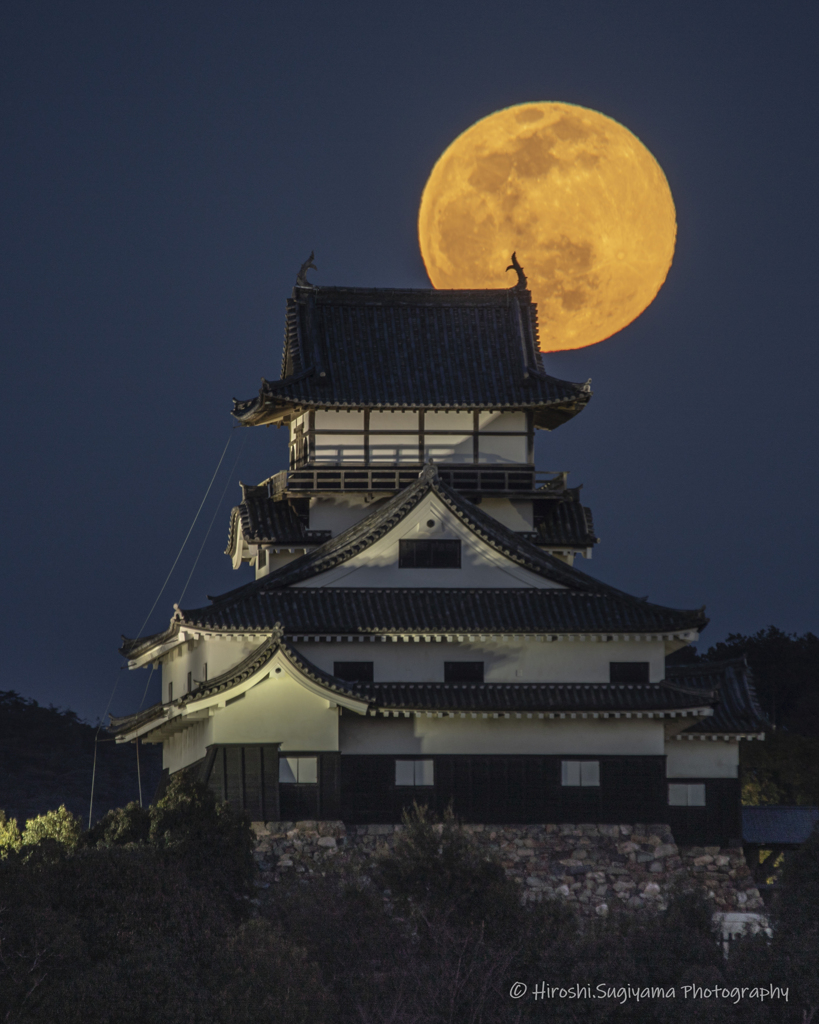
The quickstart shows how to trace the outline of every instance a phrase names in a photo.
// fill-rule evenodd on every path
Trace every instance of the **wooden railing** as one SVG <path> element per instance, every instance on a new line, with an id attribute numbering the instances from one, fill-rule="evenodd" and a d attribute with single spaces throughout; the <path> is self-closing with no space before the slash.
<path id="1" fill-rule="evenodd" d="M 265 482 L 272 497 L 283 493 L 358 492 L 394 492 L 408 487 L 416 480 L 423 467 L 419 464 L 400 466 L 311 466 L 277 473 Z M 567 472 L 538 472 L 528 466 L 438 465 L 438 473 L 441 481 L 456 490 L 469 493 L 494 494 L 530 493 L 537 491 L 556 493 L 566 490 Z"/>

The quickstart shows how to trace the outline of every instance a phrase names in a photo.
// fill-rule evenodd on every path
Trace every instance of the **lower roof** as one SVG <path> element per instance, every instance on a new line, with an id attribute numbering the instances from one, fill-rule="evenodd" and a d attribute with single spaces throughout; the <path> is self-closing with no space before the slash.
<path id="1" fill-rule="evenodd" d="M 593 593 L 548 588 L 446 589 L 416 588 L 397 589 L 295 588 L 243 590 L 202 608 L 177 612 L 168 631 L 148 637 L 124 641 L 119 651 L 130 659 L 139 658 L 187 630 L 232 634 L 265 633 L 281 622 L 287 636 L 351 636 L 363 638 L 401 634 L 452 635 L 474 634 L 501 635 L 621 634 L 664 635 L 701 629 L 705 620 L 701 612 L 670 609 L 613 592 Z"/>
<path id="2" fill-rule="evenodd" d="M 122 736 L 161 727 L 173 717 L 184 713 L 187 705 L 246 684 L 280 651 L 295 672 L 326 692 L 328 696 L 346 704 L 344 698 L 358 703 L 359 710 L 449 714 L 471 712 L 559 717 L 616 717 L 691 716 L 706 719 L 705 729 L 710 732 L 725 732 L 711 726 L 713 707 L 719 715 L 722 682 L 730 676 L 734 686 L 742 686 L 746 676 L 729 671 L 734 663 L 727 663 L 728 675 L 720 674 L 720 666 L 713 664 L 711 672 L 693 687 L 672 680 L 643 684 L 567 683 L 477 683 L 457 684 L 437 682 L 360 683 L 341 680 L 315 665 L 285 639 L 281 625 L 276 625 L 266 641 L 234 667 L 209 681 L 198 683 L 196 689 L 167 704 L 160 703 L 133 715 L 111 718 L 110 732 Z"/>
<path id="3" fill-rule="evenodd" d="M 772 806 L 742 807 L 742 824 L 743 842 L 755 845 L 800 845 L 808 839 L 819 821 L 819 808 L 812 806 Z"/>
<path id="4" fill-rule="evenodd" d="M 707 708 L 716 697 L 716 693 L 684 690 L 664 682 L 650 684 L 556 683 L 363 683 L 351 684 L 358 695 L 372 702 L 377 708 L 409 710 L 428 710 L 575 713 L 656 713 Z"/>

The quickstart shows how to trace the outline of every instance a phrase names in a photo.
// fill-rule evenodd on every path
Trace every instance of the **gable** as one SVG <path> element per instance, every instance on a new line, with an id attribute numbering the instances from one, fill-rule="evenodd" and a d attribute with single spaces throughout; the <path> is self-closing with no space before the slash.
<path id="1" fill-rule="evenodd" d="M 426 588 L 517 588 L 524 587 L 565 589 L 561 584 L 524 568 L 489 543 L 451 509 L 434 490 L 430 490 L 404 517 L 371 544 L 339 565 L 295 584 L 305 588 L 325 587 Z M 399 562 L 400 544 L 402 540 L 454 541 L 460 544 L 460 568 L 401 568 Z"/>

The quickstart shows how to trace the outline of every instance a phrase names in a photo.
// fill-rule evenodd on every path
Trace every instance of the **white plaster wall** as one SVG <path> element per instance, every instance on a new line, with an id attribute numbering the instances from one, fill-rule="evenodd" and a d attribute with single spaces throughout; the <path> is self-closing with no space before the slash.
<path id="1" fill-rule="evenodd" d="M 317 411 L 315 415 L 315 426 L 317 433 L 315 438 L 316 444 L 314 460 L 319 463 L 337 464 L 343 462 L 361 463 L 365 461 L 363 430 L 364 430 L 364 413 L 356 411 Z M 326 433 L 322 432 L 335 430 L 358 431 L 358 435 Z"/>
<path id="2" fill-rule="evenodd" d="M 472 463 L 474 459 L 472 433 L 474 424 L 473 415 L 469 412 L 427 411 L 424 419 L 425 441 L 425 458 L 431 457 L 434 461 L 452 463 Z M 446 434 L 432 434 L 431 431 L 446 431 Z"/>
<path id="3" fill-rule="evenodd" d="M 528 449 L 526 433 L 526 417 L 524 413 L 481 412 L 479 416 L 479 460 L 483 463 L 526 463 L 528 459 Z M 504 431 L 523 432 L 524 436 L 510 437 L 491 436 Z"/>
<path id="4" fill-rule="evenodd" d="M 525 433 L 527 429 L 525 412 L 515 412 L 481 411 L 479 415 L 479 431 L 483 433 L 515 431 Z"/>
<path id="5" fill-rule="evenodd" d="M 212 720 L 212 743 L 282 743 L 281 750 L 338 750 L 338 710 L 326 699 L 307 690 L 284 670 L 280 673 L 274 672 L 246 692 L 242 698 L 216 711 Z"/>
<path id="6" fill-rule="evenodd" d="M 213 742 L 211 735 L 211 719 L 193 723 L 189 728 L 174 734 L 166 739 L 163 744 L 163 767 L 168 769 L 172 773 L 184 768 L 205 756 L 207 746 Z M 145 742 L 151 742 L 149 734 Z"/>
<path id="7" fill-rule="evenodd" d="M 255 567 L 255 578 L 258 579 L 280 568 L 299 557 L 304 553 L 301 549 L 295 553 L 272 553 L 268 550 L 266 565 L 262 568 Z"/>
<path id="8" fill-rule="evenodd" d="M 480 503 L 480 509 L 511 530 L 520 531 L 533 531 L 533 502 L 529 501 L 495 497 L 483 497 Z"/>
<path id="9" fill-rule="evenodd" d="M 361 587 L 411 587 L 471 588 L 522 587 L 547 588 L 562 586 L 519 566 L 483 542 L 454 515 L 434 493 L 430 493 L 393 529 L 373 545 L 341 565 L 295 585 L 302 587 L 340 586 Z M 426 538 L 461 539 L 461 569 L 398 569 L 399 539 L 420 539 Z M 426 526 L 431 520 L 433 527 Z"/>
<path id="10" fill-rule="evenodd" d="M 693 739 L 667 742 L 665 746 L 667 757 L 667 766 L 666 773 L 668 778 L 738 778 L 739 750 L 739 741 L 707 740 Z"/>
<path id="11" fill-rule="evenodd" d="M 310 530 L 330 530 L 332 536 L 336 536 L 363 519 L 384 503 L 387 498 L 367 502 L 364 495 L 353 494 L 335 497 L 310 498 Z M 503 525 L 512 530 L 523 531 L 533 529 L 533 506 L 531 501 L 517 500 L 493 496 L 483 498 L 480 504 L 481 510 L 496 519 Z M 277 566 L 286 563 L 278 561 Z"/>
<path id="12" fill-rule="evenodd" d="M 208 679 L 212 679 L 243 661 L 262 642 L 235 641 L 217 638 L 185 641 L 162 659 L 162 702 L 168 701 L 168 684 L 173 681 L 173 694 L 175 699 L 187 692 L 187 675 L 190 671 L 194 681 L 202 681 L 204 676 L 204 665 L 207 664 Z"/>
<path id="13" fill-rule="evenodd" d="M 374 682 L 443 682 L 445 661 L 484 661 L 485 682 L 526 682 L 609 683 L 609 661 L 650 661 L 649 677 L 652 682 L 662 680 L 664 673 L 664 644 L 660 642 L 617 642 L 603 643 L 586 640 L 544 642 L 519 640 L 505 642 L 407 641 L 379 640 L 372 642 L 300 642 L 295 645 L 310 661 L 332 675 L 335 661 L 373 661 Z"/>
<path id="14" fill-rule="evenodd" d="M 367 502 L 364 495 L 355 494 L 328 498 L 310 498 L 309 525 L 310 530 L 330 530 L 332 536 L 336 536 L 363 519 L 382 505 L 388 498 Z"/>
<path id="15" fill-rule="evenodd" d="M 459 717 L 363 718 L 344 711 L 339 722 L 340 748 L 342 754 L 459 754 L 662 755 L 664 751 L 664 734 L 661 721 L 540 720 L 536 718 L 484 719 L 478 712 L 476 717 Z"/>
<path id="16" fill-rule="evenodd" d="M 402 463 L 419 463 L 419 458 L 419 412 L 403 411 L 371 411 L 370 416 L 370 462 L 383 464 Z M 380 434 L 372 432 L 390 430 L 415 431 L 411 434 Z"/>

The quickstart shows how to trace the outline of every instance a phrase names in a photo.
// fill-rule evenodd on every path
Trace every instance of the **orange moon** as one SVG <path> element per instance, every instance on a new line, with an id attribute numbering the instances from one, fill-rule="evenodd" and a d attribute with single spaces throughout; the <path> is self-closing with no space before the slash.
<path id="1" fill-rule="evenodd" d="M 419 241 L 425 266 L 434 288 L 501 288 L 515 285 L 514 272 L 504 273 L 514 250 L 524 270 L 534 301 L 538 304 L 541 351 L 578 349 L 604 340 L 631 323 L 655 298 L 670 269 L 676 238 L 675 208 L 666 177 L 654 157 L 635 135 L 608 116 L 579 106 L 554 101 L 517 105 L 489 115 L 463 132 L 438 159 L 424 189 L 419 214 Z"/>

